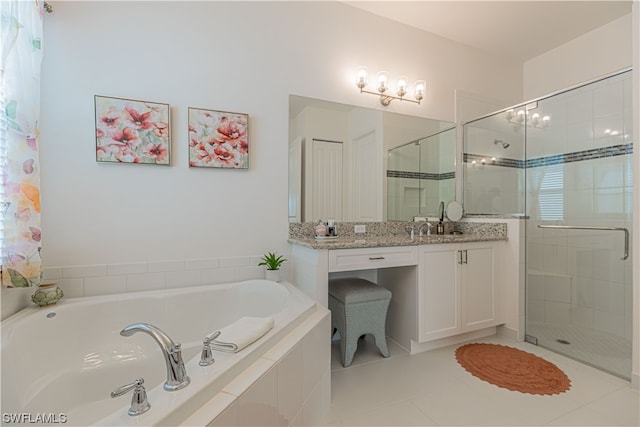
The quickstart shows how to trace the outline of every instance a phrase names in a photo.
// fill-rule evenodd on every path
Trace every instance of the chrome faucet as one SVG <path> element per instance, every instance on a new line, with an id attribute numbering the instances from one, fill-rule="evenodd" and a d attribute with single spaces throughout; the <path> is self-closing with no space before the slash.
<path id="1" fill-rule="evenodd" d="M 427 230 L 426 235 L 430 235 L 431 233 L 431 229 L 432 225 L 430 222 L 426 221 L 425 221 L 421 223 L 418 229 L 418 233 L 421 238 L 424 235 L 423 228 L 426 224 L 427 227 Z"/>
<path id="2" fill-rule="evenodd" d="M 127 337 L 137 332 L 143 332 L 151 336 L 160 346 L 165 360 L 167 372 L 167 379 L 163 387 L 168 391 L 177 391 L 189 385 L 190 379 L 187 375 L 181 352 L 181 344 L 174 343 L 168 335 L 158 328 L 150 324 L 142 323 L 135 323 L 124 328 L 119 334 Z"/>
<path id="3" fill-rule="evenodd" d="M 119 387 L 111 392 L 111 398 L 115 398 L 123 395 L 128 392 L 133 390 L 133 395 L 131 401 L 131 406 L 127 413 L 131 416 L 141 415 L 149 410 L 151 405 L 148 400 L 146 391 L 144 385 L 144 379 L 138 376 L 133 383 Z"/>

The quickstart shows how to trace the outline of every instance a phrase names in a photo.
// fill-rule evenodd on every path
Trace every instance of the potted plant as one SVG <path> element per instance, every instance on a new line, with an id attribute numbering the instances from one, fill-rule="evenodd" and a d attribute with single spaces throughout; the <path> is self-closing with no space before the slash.
<path id="1" fill-rule="evenodd" d="M 266 279 L 269 280 L 280 281 L 280 274 L 279 270 L 282 264 L 287 260 L 282 255 L 278 255 L 274 252 L 269 252 L 263 256 L 258 266 L 266 266 Z"/>

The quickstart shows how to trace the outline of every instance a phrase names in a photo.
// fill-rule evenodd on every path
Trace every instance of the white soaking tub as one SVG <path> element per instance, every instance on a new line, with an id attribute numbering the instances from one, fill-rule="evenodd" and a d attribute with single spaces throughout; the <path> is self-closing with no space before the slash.
<path id="1" fill-rule="evenodd" d="M 39 416 L 54 422 L 57 416 L 63 418 L 67 425 L 178 425 L 214 397 L 235 377 L 250 366 L 316 311 L 315 303 L 292 285 L 264 280 L 249 280 L 236 283 L 63 300 L 55 306 L 44 308 L 32 306 L 2 321 L 2 401 L 3 423 L 7 423 L 9 414 L 28 414 L 31 420 Z M 274 318 L 274 329 L 239 353 L 214 352 L 216 363 L 207 367 L 199 366 L 203 337 L 244 316 Z M 182 344 L 183 360 L 192 383 L 180 391 L 169 392 L 161 388 L 167 376 L 165 363 L 159 344 L 147 334 L 139 333 L 126 337 L 119 335 L 122 328 L 133 323 L 151 324 L 163 330 L 174 342 Z M 118 398 L 110 398 L 113 389 L 132 382 L 137 377 L 143 377 L 151 408 L 143 415 L 132 417 L 127 415 L 132 392 Z"/>

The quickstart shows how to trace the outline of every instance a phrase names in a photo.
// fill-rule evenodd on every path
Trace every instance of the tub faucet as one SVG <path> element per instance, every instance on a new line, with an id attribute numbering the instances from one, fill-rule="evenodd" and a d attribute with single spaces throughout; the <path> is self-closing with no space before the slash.
<path id="1" fill-rule="evenodd" d="M 158 328 L 150 324 L 142 323 L 135 323 L 124 328 L 119 334 L 123 336 L 130 336 L 137 332 L 143 332 L 151 336 L 160 346 L 165 360 L 167 372 L 167 379 L 163 387 L 168 391 L 177 391 L 189 385 L 190 379 L 187 375 L 181 352 L 181 344 L 174 343 L 168 335 Z"/>

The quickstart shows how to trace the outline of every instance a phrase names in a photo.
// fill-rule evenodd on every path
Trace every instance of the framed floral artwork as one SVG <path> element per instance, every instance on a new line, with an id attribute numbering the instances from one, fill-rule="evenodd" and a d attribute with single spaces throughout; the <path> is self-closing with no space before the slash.
<path id="1" fill-rule="evenodd" d="M 102 96 L 95 95 L 96 155 L 96 161 L 101 162 L 170 165 L 171 144 L 169 119 L 170 109 L 168 104 Z"/>
<path id="2" fill-rule="evenodd" d="M 226 112 L 188 107 L 189 154 L 189 167 L 225 168 L 248 169 L 249 159 L 248 114 Z"/>

